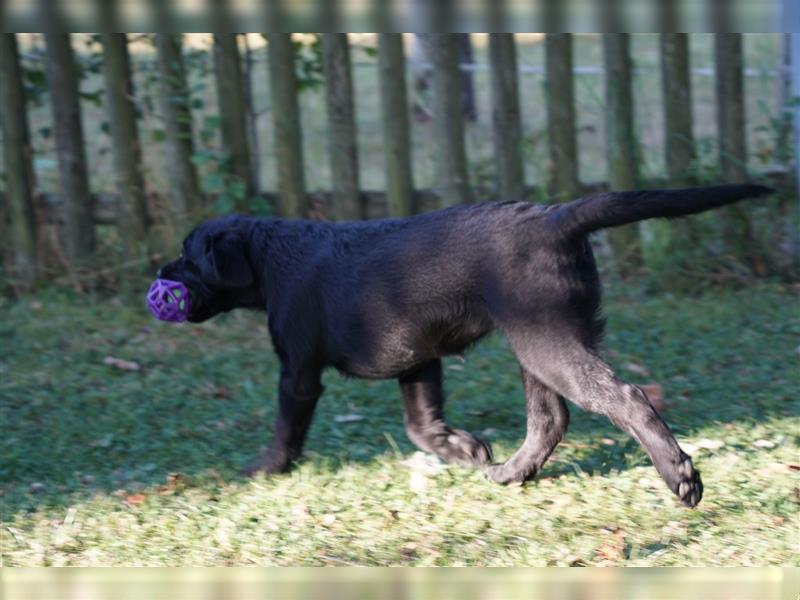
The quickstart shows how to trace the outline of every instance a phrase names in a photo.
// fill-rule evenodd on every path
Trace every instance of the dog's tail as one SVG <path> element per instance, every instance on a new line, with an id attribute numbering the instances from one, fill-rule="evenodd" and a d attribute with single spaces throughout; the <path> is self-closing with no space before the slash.
<path id="1" fill-rule="evenodd" d="M 618 226 L 656 217 L 666 217 L 671 218 L 698 213 L 733 203 L 748 198 L 753 198 L 771 194 L 775 191 L 765 186 L 753 184 L 743 184 L 675 189 L 611 192 L 583 198 L 559 206 L 550 212 L 547 218 L 549 223 L 556 228 L 561 236 L 570 239 L 588 234 L 599 229 Z"/>

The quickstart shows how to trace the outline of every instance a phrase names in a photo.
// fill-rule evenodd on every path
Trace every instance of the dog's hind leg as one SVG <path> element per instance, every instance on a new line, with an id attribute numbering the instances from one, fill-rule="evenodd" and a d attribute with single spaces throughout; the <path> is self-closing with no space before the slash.
<path id="1" fill-rule="evenodd" d="M 534 377 L 531 373 L 521 368 L 522 376 L 526 398 L 527 418 L 527 430 L 526 437 L 522 445 L 512 457 L 504 463 L 493 465 L 487 468 L 487 475 L 499 483 L 505 484 L 525 481 L 534 478 L 565 433 L 569 422 L 569 414 L 563 398 Z"/>
<path id="2" fill-rule="evenodd" d="M 690 457 L 682 451 L 669 428 L 653 407 L 642 390 L 636 386 L 617 379 L 610 367 L 591 351 L 568 335 L 533 335 L 529 332 L 516 332 L 508 337 L 521 363 L 546 385 L 582 408 L 605 416 L 639 442 L 650 456 L 656 469 L 669 487 L 685 505 L 693 507 L 701 500 L 703 489 L 699 474 L 694 468 Z"/>
<path id="3" fill-rule="evenodd" d="M 435 359 L 400 377 L 399 381 L 404 403 L 404 416 L 406 432 L 410 440 L 422 450 L 434 453 L 447 462 L 471 465 L 482 465 L 491 462 L 491 450 L 488 444 L 465 431 L 449 427 L 444 420 L 443 408 L 444 402 L 441 362 Z"/>

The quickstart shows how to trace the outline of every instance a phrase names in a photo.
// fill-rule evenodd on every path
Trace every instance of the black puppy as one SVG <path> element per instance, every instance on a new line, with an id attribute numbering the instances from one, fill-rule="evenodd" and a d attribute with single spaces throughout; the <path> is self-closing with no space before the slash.
<path id="1" fill-rule="evenodd" d="M 607 193 L 556 206 L 540 206 L 525 202 L 496 202 L 454 207 L 409 218 L 340 223 L 227 216 L 198 226 L 185 240 L 181 257 L 161 269 L 160 276 L 184 282 L 193 296 L 189 321 L 198 322 L 239 307 L 265 309 L 273 344 L 281 362 L 278 414 L 273 442 L 253 470 L 284 472 L 300 454 L 322 388 L 321 370 L 331 366 L 348 375 L 366 378 L 398 378 L 404 402 L 406 431 L 414 444 L 451 462 L 486 466 L 487 475 L 499 483 L 520 482 L 534 477 L 565 433 L 569 417 L 564 397 L 585 409 L 604 415 L 643 445 L 666 484 L 688 507 L 699 503 L 703 489 L 699 475 L 641 389 L 618 379 L 595 351 L 604 324 L 598 316 L 602 291 L 588 237 L 592 231 L 655 217 L 678 217 L 769 193 L 769 189 L 751 184 L 674 190 Z M 505 463 L 493 465 L 490 446 L 467 432 L 449 427 L 444 420 L 441 357 L 460 353 L 496 328 L 505 334 L 519 362 L 527 401 L 527 435 L 521 448 Z"/>

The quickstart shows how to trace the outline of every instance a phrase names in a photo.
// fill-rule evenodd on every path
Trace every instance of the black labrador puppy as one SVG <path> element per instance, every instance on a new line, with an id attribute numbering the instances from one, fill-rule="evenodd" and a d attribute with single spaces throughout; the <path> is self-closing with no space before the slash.
<path id="1" fill-rule="evenodd" d="M 253 470 L 284 472 L 299 455 L 321 392 L 321 371 L 328 366 L 360 378 L 396 378 L 401 386 L 408 437 L 418 446 L 450 462 L 484 466 L 489 477 L 502 484 L 533 479 L 564 434 L 570 419 L 564 397 L 588 411 L 604 415 L 644 446 L 661 477 L 686 506 L 696 506 L 704 491 L 699 475 L 641 389 L 618 379 L 595 351 L 604 324 L 599 317 L 601 287 L 588 236 L 593 231 L 651 218 L 688 215 L 772 192 L 758 185 L 734 185 L 701 188 L 607 193 L 551 207 L 512 201 L 459 206 L 407 218 L 340 223 L 228 216 L 199 225 L 185 240 L 180 258 L 162 268 L 159 276 L 184 282 L 192 294 L 189 321 L 200 322 L 234 308 L 255 308 L 267 311 L 269 332 L 281 363 L 278 414 L 273 441 Z M 519 362 L 527 401 L 527 434 L 521 448 L 505 463 L 493 464 L 489 445 L 466 431 L 451 428 L 444 419 L 441 356 L 459 354 L 495 329 L 505 334 Z"/>

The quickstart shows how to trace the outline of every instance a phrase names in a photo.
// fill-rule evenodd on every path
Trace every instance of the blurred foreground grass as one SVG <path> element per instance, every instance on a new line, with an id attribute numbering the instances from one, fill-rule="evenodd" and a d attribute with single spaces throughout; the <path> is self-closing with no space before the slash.
<path id="1" fill-rule="evenodd" d="M 604 351 L 623 377 L 638 383 L 660 383 L 667 405 L 665 416 L 681 442 L 690 446 L 705 483 L 705 497 L 697 511 L 680 507 L 636 444 L 603 419 L 571 407 L 570 431 L 537 481 L 522 487 L 501 488 L 470 469 L 444 466 L 416 452 L 403 433 L 401 403 L 395 382 L 347 381 L 331 371 L 307 445 L 306 459 L 290 475 L 248 480 L 238 472 L 269 438 L 278 372 L 261 315 L 236 312 L 201 326 L 172 326 L 152 321 L 138 302 L 92 300 L 52 290 L 33 300 L 0 304 L 0 406 L 3 414 L 0 441 L 0 546 L 4 565 L 729 565 L 798 565 L 800 535 L 800 393 L 798 297 L 775 283 L 737 291 L 718 290 L 698 297 L 650 296 L 634 288 L 612 289 L 606 304 L 609 324 Z M 449 421 L 489 438 L 499 459 L 510 456 L 524 436 L 524 404 L 516 364 L 500 337 L 486 341 L 462 361 L 447 360 Z"/>

